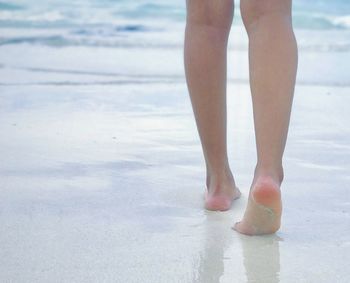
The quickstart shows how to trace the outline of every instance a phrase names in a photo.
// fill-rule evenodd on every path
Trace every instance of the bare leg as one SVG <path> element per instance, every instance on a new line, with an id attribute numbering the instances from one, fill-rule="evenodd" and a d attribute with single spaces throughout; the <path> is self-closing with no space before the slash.
<path id="1" fill-rule="evenodd" d="M 239 197 L 240 193 L 236 186 L 228 163 L 226 137 L 226 64 L 227 42 L 233 15 L 233 0 L 214 1 L 210 0 L 187 0 L 187 21 L 185 35 L 185 48 L 184 53 L 186 77 L 192 105 L 201 142 L 206 163 L 207 175 L 206 183 L 208 191 L 206 195 L 205 207 L 210 210 L 225 210 L 229 209 L 234 199 Z"/>
<path id="2" fill-rule="evenodd" d="M 242 233 L 251 235 L 256 234 L 267 234 L 276 232 L 280 227 L 282 208 L 280 188 L 283 178 L 282 158 L 286 142 L 292 105 L 297 65 L 297 48 L 291 20 L 291 0 L 241 0 L 241 13 L 249 38 L 250 81 L 252 94 L 258 160 L 253 181 L 250 191 L 247 209 L 241 222 L 236 223 L 234 229 Z"/>

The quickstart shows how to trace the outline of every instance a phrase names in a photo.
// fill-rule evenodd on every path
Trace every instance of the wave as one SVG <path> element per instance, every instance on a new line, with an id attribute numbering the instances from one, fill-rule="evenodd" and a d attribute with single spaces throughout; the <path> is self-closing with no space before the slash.
<path id="1" fill-rule="evenodd" d="M 92 25 L 114 25 L 120 21 L 151 22 L 156 26 L 159 21 L 159 26 L 166 21 L 173 22 L 184 22 L 186 14 L 184 1 L 172 0 L 165 1 L 157 0 L 145 0 L 133 1 L 121 0 L 117 1 L 107 0 L 79 0 L 71 1 L 65 0 L 57 1 L 59 0 L 41 1 L 38 5 L 29 4 L 23 0 L 15 0 L 11 2 L 0 2 L 0 21 L 1 27 L 12 26 L 26 26 L 24 25 L 39 27 L 70 27 L 79 24 L 83 24 L 88 27 Z M 336 0 L 331 1 L 319 0 L 317 2 L 306 0 L 295 0 L 293 14 L 294 27 L 302 29 L 350 29 L 350 1 Z M 236 9 L 236 18 L 233 24 L 241 24 L 239 9 Z"/>
<path id="2" fill-rule="evenodd" d="M 0 2 L 0 45 L 23 44 L 38 44 L 58 47 L 63 46 L 97 46 L 135 48 L 139 47 L 148 48 L 181 48 L 183 43 L 183 32 L 185 17 L 185 1 L 171 0 L 141 0 L 137 1 L 121 0 L 76 0 L 72 1 L 64 0 L 41 1 L 38 5 L 31 4 L 23 0 L 14 0 L 10 2 Z M 300 44 L 300 49 L 306 51 L 328 51 L 347 52 L 350 48 L 350 1 L 336 0 L 331 4 L 324 0 L 318 0 L 316 4 L 308 0 L 295 0 L 293 19 L 293 24 L 296 30 L 305 30 L 329 32 L 346 32 L 334 40 L 333 35 L 319 42 L 309 42 L 313 37 L 313 35 Z M 234 26 L 241 26 L 242 22 L 238 8 L 234 22 Z M 244 44 L 237 45 L 233 48 L 242 50 L 246 48 Z"/>
<path id="3" fill-rule="evenodd" d="M 329 15 L 321 14 L 316 14 L 312 15 L 301 13 L 296 13 L 293 17 L 294 28 L 307 29 L 321 29 L 325 30 L 336 29 L 350 29 L 350 15 L 340 16 Z"/>
<path id="4" fill-rule="evenodd" d="M 132 48 L 139 49 L 183 49 L 183 38 L 182 33 L 177 33 L 171 36 L 164 31 L 164 37 L 160 35 L 162 33 L 154 33 L 150 32 L 146 37 L 141 31 L 140 36 L 130 35 L 129 30 L 121 31 L 119 35 L 115 32 L 112 34 L 105 31 L 94 31 L 78 30 L 66 35 L 58 34 L 46 35 L 16 36 L 0 37 L 0 46 L 24 44 L 35 45 L 39 45 L 51 47 L 72 47 L 76 46 L 95 47 L 118 48 L 123 48 L 128 49 Z M 350 52 L 350 35 L 348 32 L 349 40 L 343 39 L 344 40 L 337 39 L 321 40 L 310 42 L 307 36 L 302 36 L 298 38 L 298 48 L 300 52 Z M 236 40 L 233 44 L 229 45 L 229 50 L 242 52 L 247 51 L 247 44 Z M 169 41 L 165 36 L 172 37 Z M 309 37 L 314 36 L 310 33 Z"/>

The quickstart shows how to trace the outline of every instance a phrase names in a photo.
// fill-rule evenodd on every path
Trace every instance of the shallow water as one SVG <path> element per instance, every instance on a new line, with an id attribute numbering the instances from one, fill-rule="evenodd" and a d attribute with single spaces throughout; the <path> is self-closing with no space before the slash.
<path id="1" fill-rule="evenodd" d="M 0 72 L 7 68 L 5 75 L 14 72 L 18 73 L 15 79 L 21 78 L 19 69 L 25 69 L 28 76 L 35 77 L 38 72 L 45 74 L 46 78 L 62 76 L 64 72 L 86 75 L 108 76 L 109 81 L 113 81 L 116 75 L 120 75 L 131 78 L 141 74 L 158 79 L 161 74 L 171 79 L 183 77 L 182 54 L 185 10 L 184 1 L 152 1 L 144 0 L 135 2 L 125 1 L 98 1 L 94 0 L 84 1 L 43 1 L 31 4 L 26 1 L 17 0 L 10 2 L 0 2 Z M 293 8 L 294 23 L 300 54 L 300 71 L 298 75 L 299 83 L 307 84 L 350 85 L 350 64 L 343 64 L 350 59 L 350 1 L 319 1 L 295 0 Z M 229 44 L 230 54 L 239 54 L 231 59 L 229 79 L 248 81 L 246 66 L 247 38 L 237 9 Z M 68 65 L 62 57 L 72 57 L 75 53 L 76 59 Z M 0 83 L 12 81 L 12 74 L 10 79 L 2 79 Z M 97 55 L 96 60 L 92 57 Z M 238 51 L 243 53 L 233 53 Z"/>

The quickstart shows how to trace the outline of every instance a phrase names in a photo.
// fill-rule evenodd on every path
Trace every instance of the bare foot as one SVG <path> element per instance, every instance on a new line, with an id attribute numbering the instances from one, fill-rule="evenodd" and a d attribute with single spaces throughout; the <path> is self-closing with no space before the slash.
<path id="1" fill-rule="evenodd" d="M 229 178 L 229 179 L 222 182 L 219 185 L 208 182 L 208 187 L 205 193 L 205 209 L 213 211 L 225 211 L 230 209 L 234 200 L 239 198 L 241 195 L 239 188 L 235 184 L 233 178 Z"/>
<path id="2" fill-rule="evenodd" d="M 280 227 L 281 222 L 282 206 L 280 187 L 280 182 L 269 176 L 261 176 L 257 177 L 251 188 L 245 213 L 242 220 L 234 225 L 233 229 L 240 233 L 248 235 L 259 235 L 275 233 Z"/>

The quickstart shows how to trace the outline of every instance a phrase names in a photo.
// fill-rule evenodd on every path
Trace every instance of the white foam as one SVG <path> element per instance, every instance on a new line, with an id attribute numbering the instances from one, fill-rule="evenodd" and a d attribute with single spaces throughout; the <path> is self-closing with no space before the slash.
<path id="1" fill-rule="evenodd" d="M 350 15 L 345 15 L 347 16 L 341 16 L 334 18 L 333 17 L 332 23 L 337 26 L 344 28 L 350 28 Z"/>

